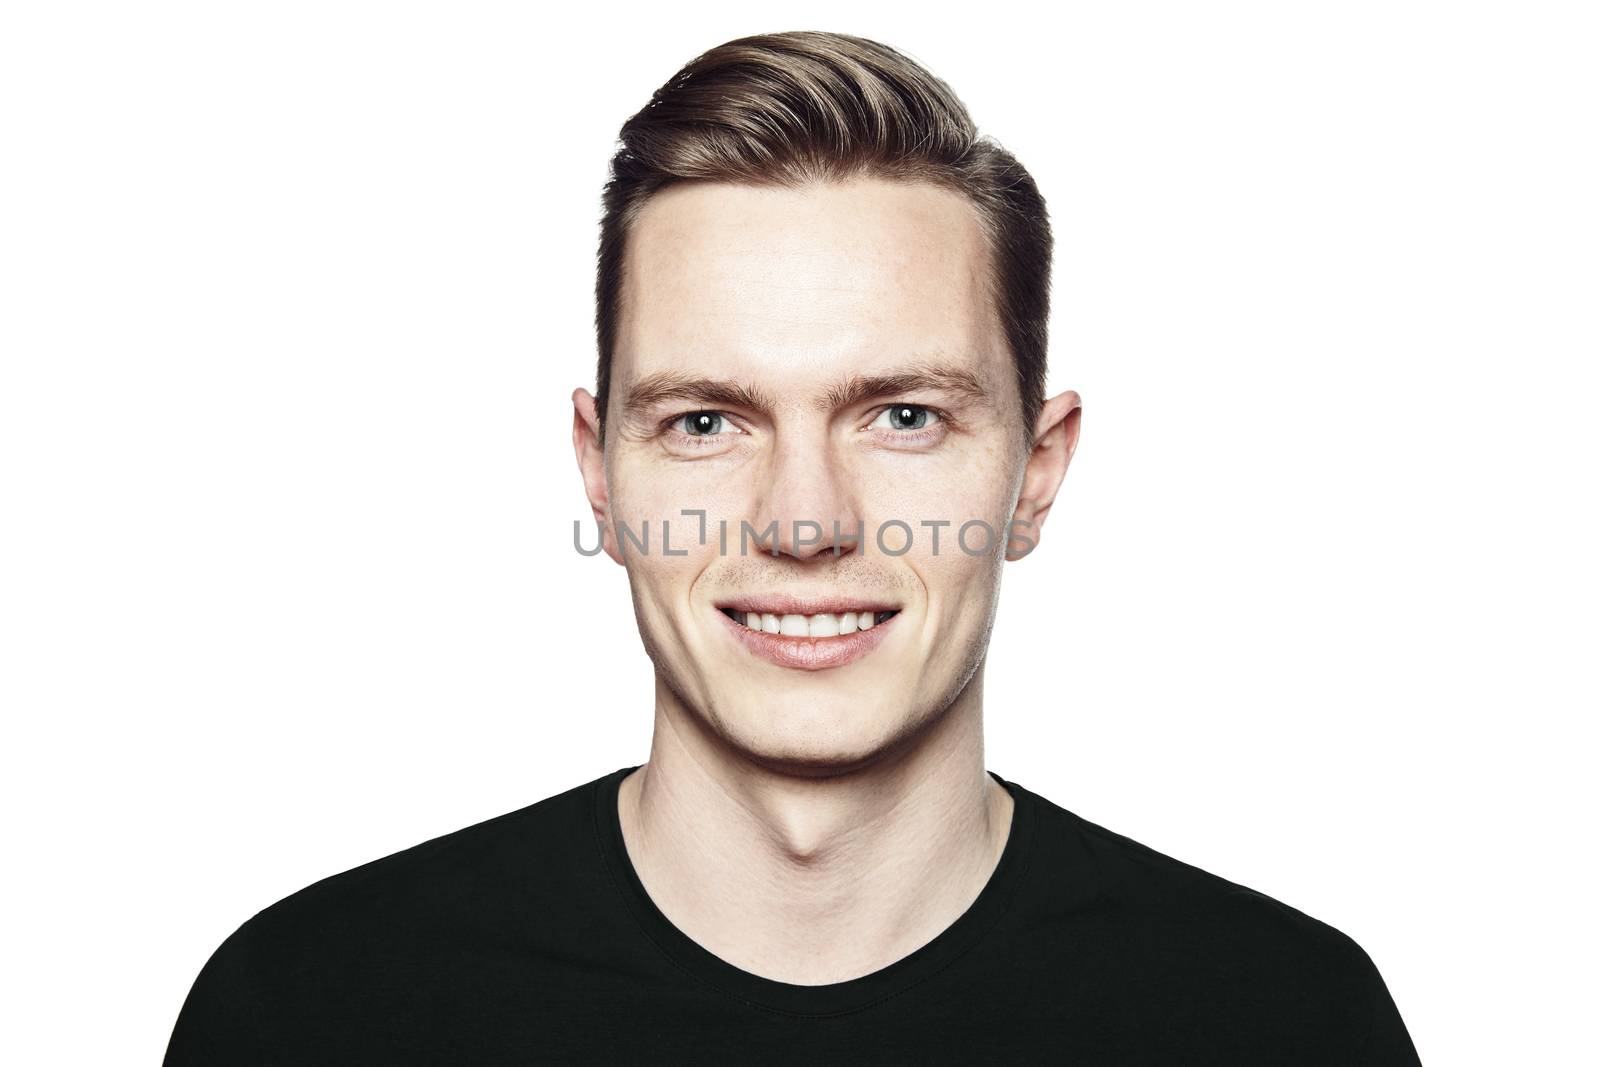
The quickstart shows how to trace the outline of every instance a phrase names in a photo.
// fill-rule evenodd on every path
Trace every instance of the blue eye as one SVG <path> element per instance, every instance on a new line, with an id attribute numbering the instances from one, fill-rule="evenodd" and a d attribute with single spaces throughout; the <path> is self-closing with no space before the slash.
<path id="1" fill-rule="evenodd" d="M 732 429 L 720 413 L 712 411 L 690 412 L 677 418 L 672 425 L 689 436 L 712 436 Z"/>
<path id="2" fill-rule="evenodd" d="M 919 405 L 895 404 L 885 409 L 870 426 L 883 427 L 899 430 L 918 430 L 938 422 L 938 416 L 928 408 Z"/>

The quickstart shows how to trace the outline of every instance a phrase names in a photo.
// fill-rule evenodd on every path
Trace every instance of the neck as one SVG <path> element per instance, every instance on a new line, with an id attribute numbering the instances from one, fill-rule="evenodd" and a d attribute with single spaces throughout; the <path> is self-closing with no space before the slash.
<path id="1" fill-rule="evenodd" d="M 650 759 L 620 784 L 619 813 L 628 855 L 653 901 L 674 925 L 717 957 L 759 976 L 799 985 L 833 984 L 880 970 L 932 940 L 970 907 L 997 866 L 1010 829 L 1013 799 L 982 765 L 981 670 L 952 705 L 903 750 L 838 774 L 790 773 L 735 750 L 659 684 Z"/>

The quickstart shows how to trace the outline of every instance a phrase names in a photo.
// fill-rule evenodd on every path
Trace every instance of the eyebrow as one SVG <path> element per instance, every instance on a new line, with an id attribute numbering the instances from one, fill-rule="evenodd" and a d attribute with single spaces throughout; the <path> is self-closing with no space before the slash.
<path id="1" fill-rule="evenodd" d="M 702 404 L 712 407 L 731 407 L 769 411 L 775 406 L 770 396 L 757 388 L 740 382 L 688 375 L 673 371 L 664 371 L 648 375 L 631 384 L 624 390 L 623 401 L 625 414 L 633 415 L 665 403 L 675 401 Z"/>
<path id="2" fill-rule="evenodd" d="M 947 392 L 966 402 L 984 403 L 989 394 L 981 378 L 969 370 L 940 363 L 922 362 L 889 373 L 874 375 L 854 375 L 828 388 L 813 404 L 819 410 L 836 410 L 879 397 L 906 396 L 925 391 Z M 689 375 L 674 371 L 662 371 L 645 376 L 624 389 L 623 402 L 624 414 L 635 415 L 673 400 L 715 407 L 729 407 L 771 413 L 777 405 L 771 394 L 747 383 Z"/>
<path id="3" fill-rule="evenodd" d="M 936 363 L 923 362 L 901 370 L 879 375 L 851 377 L 827 391 L 819 406 L 828 409 L 848 407 L 877 397 L 906 396 L 927 391 L 947 392 L 966 402 L 981 403 L 987 400 L 988 394 L 981 378 L 967 369 Z"/>

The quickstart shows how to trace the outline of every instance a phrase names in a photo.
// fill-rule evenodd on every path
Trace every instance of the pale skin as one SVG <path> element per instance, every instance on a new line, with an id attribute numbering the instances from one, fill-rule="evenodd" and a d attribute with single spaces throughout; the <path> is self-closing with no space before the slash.
<path id="1" fill-rule="evenodd" d="M 627 569 L 640 631 L 657 671 L 650 759 L 622 782 L 618 806 L 627 851 L 650 896 L 674 926 L 721 959 L 762 977 L 805 986 L 841 982 L 884 968 L 936 937 L 972 903 L 995 870 L 1007 840 L 1014 801 L 983 767 L 982 671 L 1003 569 L 1031 549 L 1029 544 L 974 556 L 951 545 L 958 526 L 976 517 L 1003 533 L 1015 518 L 1036 545 L 1076 447 L 1081 399 L 1070 390 L 1047 400 L 1028 439 L 1010 357 L 985 287 L 989 258 L 975 209 L 959 194 L 925 184 L 866 179 L 790 190 L 704 182 L 670 187 L 649 200 L 633 229 L 603 446 L 594 396 L 575 391 L 573 439 L 586 492 L 610 556 Z M 854 595 L 895 603 L 900 613 L 871 652 L 832 669 L 798 670 L 755 656 L 734 638 L 717 605 L 733 594 Z M 610 530 L 618 519 L 636 527 L 671 520 L 674 554 L 623 552 Z M 758 528 L 779 520 L 778 554 L 737 552 L 740 521 Z M 911 549 L 898 557 L 880 552 L 872 534 L 889 518 L 914 527 Z M 704 509 L 711 533 L 703 546 L 683 509 Z M 814 544 L 793 535 L 796 518 L 824 527 Z M 925 520 L 948 520 L 936 554 Z M 729 554 L 718 550 L 718 520 L 733 530 Z"/>

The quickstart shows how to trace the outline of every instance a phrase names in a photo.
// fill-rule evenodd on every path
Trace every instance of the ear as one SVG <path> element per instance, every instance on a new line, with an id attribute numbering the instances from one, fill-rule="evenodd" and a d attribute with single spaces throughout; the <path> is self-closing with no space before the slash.
<path id="1" fill-rule="evenodd" d="M 1036 547 L 1042 527 L 1062 483 L 1077 444 L 1082 403 L 1080 397 L 1075 391 L 1068 391 L 1046 401 L 1039 415 L 1033 445 L 1027 460 L 1020 492 L 1007 545 L 1006 560 L 1020 559 Z"/>
<path id="2" fill-rule="evenodd" d="M 622 563 L 609 523 L 609 503 L 603 449 L 600 440 L 598 412 L 595 396 L 580 387 L 571 395 L 574 407 L 573 444 L 579 470 L 600 536 L 602 546 L 615 562 Z"/>

